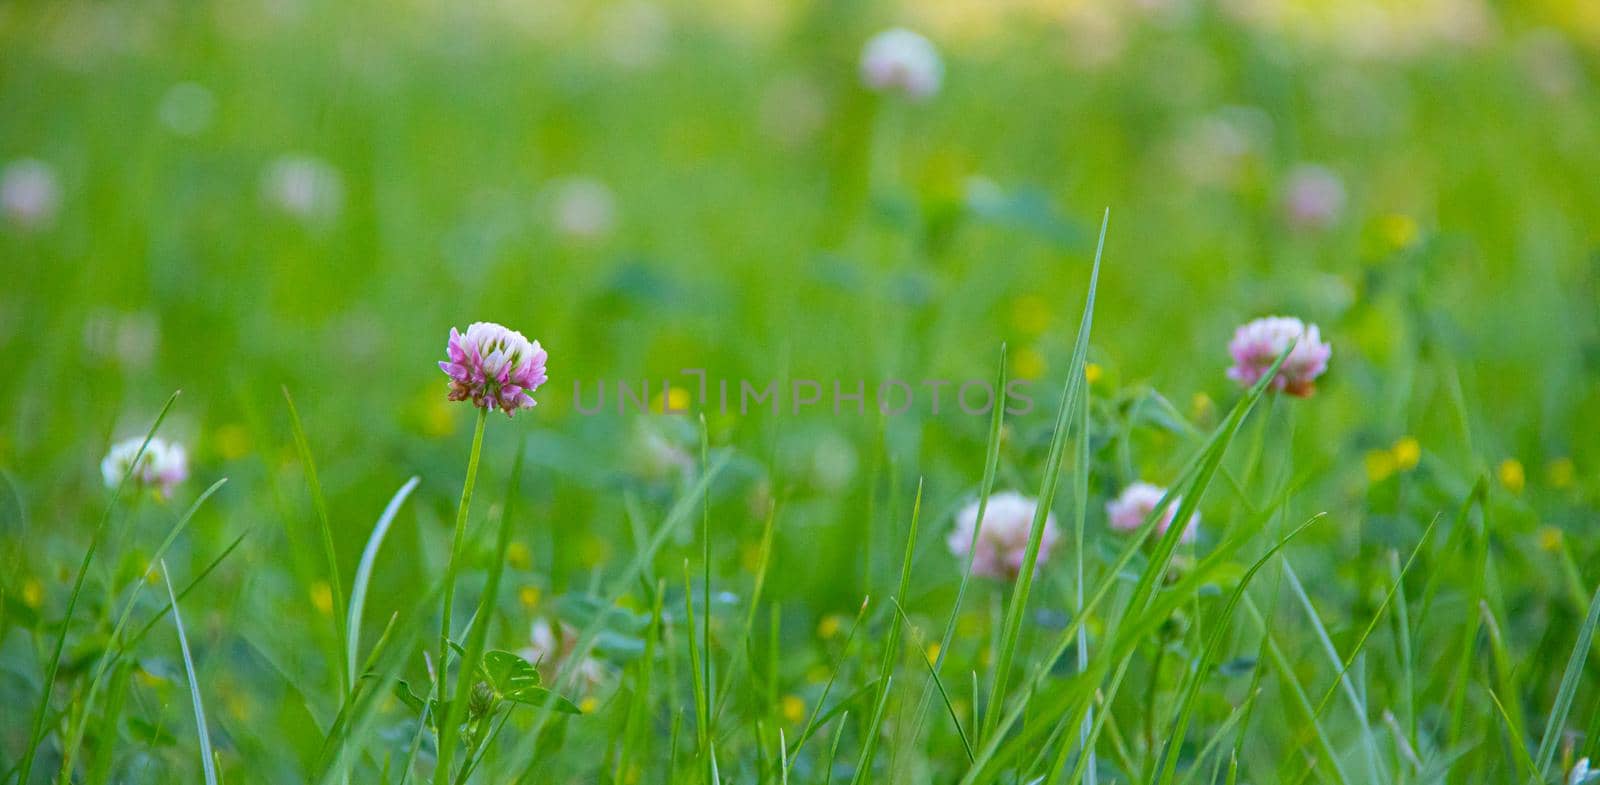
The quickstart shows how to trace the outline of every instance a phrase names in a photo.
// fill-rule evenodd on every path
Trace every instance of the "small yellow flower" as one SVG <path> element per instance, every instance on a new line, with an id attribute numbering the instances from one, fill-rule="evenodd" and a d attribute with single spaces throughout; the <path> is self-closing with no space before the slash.
<path id="1" fill-rule="evenodd" d="M 1197 392 L 1192 396 L 1191 403 L 1191 415 L 1193 419 L 1200 420 L 1209 418 L 1214 410 L 1214 404 L 1211 398 L 1203 392 Z"/>
<path id="2" fill-rule="evenodd" d="M 1396 441 L 1391 450 L 1395 464 L 1400 471 L 1409 471 L 1416 468 L 1420 460 L 1420 444 L 1414 437 L 1406 436 Z"/>
<path id="3" fill-rule="evenodd" d="M 521 588 L 518 593 L 518 597 L 521 604 L 528 609 L 532 609 L 537 606 L 541 597 L 541 592 L 538 587 L 529 585 Z"/>
<path id="4" fill-rule="evenodd" d="M 587 567 L 594 567 L 603 562 L 609 554 L 609 548 L 606 542 L 600 538 L 592 535 L 583 539 L 579 546 L 579 554 L 581 563 Z"/>
<path id="5" fill-rule="evenodd" d="M 30 577 L 24 581 L 21 592 L 22 601 L 28 608 L 37 609 L 42 606 L 44 594 L 43 584 L 36 578 Z"/>
<path id="6" fill-rule="evenodd" d="M 313 607 L 320 613 L 326 615 L 332 612 L 332 591 L 330 586 L 327 582 L 319 580 L 312 584 L 309 594 Z"/>
<path id="7" fill-rule="evenodd" d="M 789 694 L 782 697 L 780 704 L 781 713 L 785 720 L 792 724 L 800 722 L 805 716 L 806 705 L 804 699 L 795 694 Z"/>
<path id="8" fill-rule="evenodd" d="M 523 570 L 531 568 L 531 550 L 526 544 L 520 541 L 514 541 L 508 545 L 507 555 L 508 561 L 512 567 Z"/>
<path id="9" fill-rule="evenodd" d="M 422 399 L 421 422 L 423 433 L 429 437 L 440 438 L 446 437 L 454 433 L 456 428 L 455 409 L 449 405 L 449 400 L 434 387 L 429 387 Z"/>
<path id="10" fill-rule="evenodd" d="M 751 542 L 743 545 L 740 550 L 740 562 L 745 571 L 749 573 L 754 573 L 760 567 L 761 555 L 761 548 L 759 542 Z"/>
<path id="11" fill-rule="evenodd" d="M 942 649 L 938 642 L 933 642 L 928 644 L 925 650 L 925 655 L 929 662 L 937 662 Z"/>
<path id="12" fill-rule="evenodd" d="M 1547 525 L 1540 527 L 1538 533 L 1538 542 L 1540 549 L 1549 552 L 1558 552 L 1562 546 L 1564 539 L 1562 531 L 1554 526 Z"/>
<path id="13" fill-rule="evenodd" d="M 597 698 L 590 696 L 582 699 L 579 704 L 580 711 L 585 714 L 591 714 L 598 708 L 600 704 Z"/>
<path id="14" fill-rule="evenodd" d="M 1400 249 L 1408 247 L 1414 243 L 1419 232 L 1418 224 L 1414 219 L 1407 215 L 1395 213 L 1385 215 L 1378 219 L 1378 232 L 1383 241 L 1394 249 Z"/>
<path id="15" fill-rule="evenodd" d="M 1085 364 L 1084 369 L 1085 380 L 1089 384 L 1094 384 L 1102 378 L 1103 374 L 1103 368 L 1099 364 L 1090 362 Z"/>
<path id="16" fill-rule="evenodd" d="M 250 439 L 248 430 L 240 424 L 227 424 L 216 429 L 213 436 L 219 456 L 226 460 L 236 460 L 248 454 L 250 447 Z"/>
<path id="17" fill-rule="evenodd" d="M 819 664 L 812 666 L 807 672 L 806 677 L 807 683 L 818 684 L 825 683 L 829 678 L 831 674 L 830 670 L 825 666 Z"/>
<path id="18" fill-rule="evenodd" d="M 838 635 L 841 630 L 843 625 L 843 621 L 841 617 L 835 614 L 831 614 L 824 617 L 819 623 L 817 629 L 817 636 L 823 639 L 830 639 Z"/>
<path id="19" fill-rule="evenodd" d="M 138 666 L 134 671 L 135 677 L 143 684 L 148 687 L 156 687 L 168 681 L 164 677 Z"/>
<path id="20" fill-rule="evenodd" d="M 1526 479 L 1524 467 L 1520 462 L 1513 458 L 1508 458 L 1501 462 L 1498 468 L 1498 478 L 1503 487 L 1515 494 L 1520 494 L 1525 487 Z"/>
<path id="21" fill-rule="evenodd" d="M 1390 477 L 1396 471 L 1397 465 L 1395 456 L 1389 450 L 1372 450 L 1367 452 L 1364 458 L 1364 465 L 1367 476 L 1371 483 L 1379 483 Z"/>
<path id="22" fill-rule="evenodd" d="M 1050 326 L 1052 311 L 1050 304 L 1040 296 L 1031 294 L 1018 297 L 1013 301 L 1010 315 L 1012 324 L 1017 330 L 1025 335 L 1034 336 L 1042 333 Z"/>
<path id="23" fill-rule="evenodd" d="M 664 394 L 658 394 L 651 405 L 651 410 L 663 414 L 686 414 L 689 410 L 692 403 L 692 395 L 687 389 L 671 385 Z"/>
<path id="24" fill-rule="evenodd" d="M 1576 477 L 1575 463 L 1569 458 L 1562 457 L 1551 460 L 1547 465 L 1545 471 L 1546 480 L 1551 487 L 1558 489 L 1565 489 L 1572 486 Z"/>
<path id="25" fill-rule="evenodd" d="M 1035 349 L 1030 347 L 1024 347 L 1017 351 L 1013 363 L 1013 371 L 1018 379 L 1025 380 L 1035 380 L 1042 377 L 1047 369 L 1047 364 L 1043 355 Z"/>

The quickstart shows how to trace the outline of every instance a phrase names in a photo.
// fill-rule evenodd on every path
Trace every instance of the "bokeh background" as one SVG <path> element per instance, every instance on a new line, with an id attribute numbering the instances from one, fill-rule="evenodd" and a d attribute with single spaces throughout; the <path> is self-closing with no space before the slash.
<path id="1" fill-rule="evenodd" d="M 714 379 L 991 379 L 1004 342 L 1012 377 L 1036 381 L 1037 409 L 1009 424 L 1000 485 L 1035 489 L 1104 208 L 1111 213 L 1091 351 L 1096 433 L 1092 517 L 1107 494 L 1138 477 L 1170 482 L 1203 428 L 1240 395 L 1223 374 L 1234 325 L 1278 312 L 1318 323 L 1335 353 L 1315 398 L 1273 405 L 1297 478 L 1294 514 L 1329 511 L 1298 563 L 1341 636 L 1380 598 L 1386 556 L 1488 475 L 1512 646 L 1532 659 L 1570 647 L 1571 566 L 1595 556 L 1600 424 L 1600 4 L 1579 1 L 1165 0 L 1030 2 L 396 2 L 62 0 L 0 6 L 0 514 L 6 617 L 0 628 L 0 706 L 33 706 L 48 628 L 106 499 L 97 463 L 112 440 L 142 433 L 173 389 L 183 392 L 163 432 L 189 446 L 196 479 L 167 506 L 146 500 L 94 575 L 108 587 L 138 573 L 170 515 L 212 479 L 230 478 L 168 561 L 190 575 L 242 532 L 250 534 L 186 611 L 216 702 L 227 767 L 250 762 L 261 781 L 293 781 L 318 742 L 324 707 L 294 695 L 325 679 L 332 640 L 310 506 L 281 388 L 293 393 L 319 464 L 347 577 L 382 505 L 409 475 L 423 480 L 388 544 L 367 618 L 377 626 L 444 564 L 473 412 L 446 402 L 438 368 L 449 327 L 493 319 L 543 341 L 552 376 L 534 413 L 490 422 L 479 510 L 496 505 L 515 451 L 530 458 L 499 646 L 516 647 L 529 623 L 597 585 L 698 471 L 698 419 L 574 412 L 574 381 L 695 384 L 678 370 L 705 367 Z M 768 503 L 781 504 L 771 597 L 783 603 L 784 681 L 799 695 L 830 650 L 817 627 L 894 580 L 915 483 L 926 481 L 914 600 L 936 619 L 954 589 L 944 533 L 980 478 L 986 418 L 916 407 L 903 417 L 834 416 L 823 406 L 799 416 L 705 414 L 711 443 L 735 458 L 714 489 L 715 573 L 738 604 Z M 869 93 L 857 74 L 862 43 L 894 24 L 926 33 L 945 59 L 945 88 L 923 103 Z M 188 773 L 191 739 L 149 729 L 188 722 L 175 656 L 164 641 L 148 653 L 148 764 Z M 1240 506 L 1221 490 L 1201 508 L 1209 527 L 1225 528 Z M 19 755 L 24 723 L 0 720 L 0 763 Z M 685 533 L 663 565 L 697 551 Z"/>

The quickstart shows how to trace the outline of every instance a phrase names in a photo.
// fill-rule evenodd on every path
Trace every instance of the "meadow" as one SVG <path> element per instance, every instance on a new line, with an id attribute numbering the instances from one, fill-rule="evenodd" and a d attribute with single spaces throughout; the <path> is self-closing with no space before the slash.
<path id="1" fill-rule="evenodd" d="M 842 2 L 473 2 L 60 0 L 0 6 L 0 783 L 784 784 L 1565 783 L 1600 781 L 1600 640 L 1600 12 L 1581 2 L 1231 0 Z"/>

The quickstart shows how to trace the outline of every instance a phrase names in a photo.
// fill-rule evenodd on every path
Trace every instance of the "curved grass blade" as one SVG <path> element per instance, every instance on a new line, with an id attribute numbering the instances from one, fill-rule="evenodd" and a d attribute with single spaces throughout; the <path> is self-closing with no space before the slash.
<path id="1" fill-rule="evenodd" d="M 1323 518 L 1324 514 L 1318 514 L 1302 524 L 1272 546 L 1242 576 L 1215 621 L 1205 648 L 1191 676 L 1163 751 L 1164 762 L 1157 785 L 1168 785 L 1176 774 L 1177 750 L 1187 731 L 1201 687 L 1209 676 L 1228 631 L 1227 624 L 1234 614 L 1254 576 L 1293 539 L 1312 525 Z"/>
<path id="2" fill-rule="evenodd" d="M 290 417 L 293 438 L 298 455 L 304 469 L 320 531 L 320 538 L 327 570 L 332 602 L 332 616 L 335 626 L 335 637 L 339 662 L 348 662 L 353 656 L 347 651 L 346 608 L 343 585 L 338 566 L 332 531 L 323 490 L 301 419 L 288 388 L 284 385 L 282 389 Z M 349 691 L 350 681 L 345 669 L 334 668 L 338 694 L 343 695 Z"/>
<path id="3" fill-rule="evenodd" d="M 190 689 L 190 695 L 195 715 L 199 746 L 202 759 L 205 782 L 209 785 L 217 785 L 218 781 L 215 765 L 215 757 L 211 743 L 195 668 L 177 600 L 165 561 L 160 561 L 160 567 L 172 607 L 172 612 Z"/>
<path id="4" fill-rule="evenodd" d="M 1547 775 L 1559 744 L 1563 729 L 1579 686 L 1583 669 L 1589 655 L 1596 627 L 1600 622 L 1600 589 L 1597 589 L 1590 603 L 1586 619 L 1579 631 L 1577 639 L 1563 676 L 1536 755 L 1538 781 Z"/>
<path id="5" fill-rule="evenodd" d="M 105 677 L 119 652 L 116 648 L 118 640 L 131 617 L 142 586 L 143 580 L 137 580 L 112 630 L 106 649 L 97 665 L 87 693 L 79 710 L 80 718 L 70 733 L 70 738 L 63 751 L 60 781 L 70 782 L 74 762 L 90 717 L 92 707 Z M 228 479 L 222 478 L 206 489 L 176 522 L 150 558 L 150 563 L 159 563 L 173 543 L 186 528 L 199 508 L 226 483 Z"/>
<path id="6" fill-rule="evenodd" d="M 393 496 L 384 509 L 366 545 L 354 576 L 348 612 L 346 653 L 349 682 L 353 684 L 358 677 L 357 666 L 360 634 L 365 601 L 378 552 L 389 530 L 401 507 L 420 482 L 420 477 L 413 476 Z"/>

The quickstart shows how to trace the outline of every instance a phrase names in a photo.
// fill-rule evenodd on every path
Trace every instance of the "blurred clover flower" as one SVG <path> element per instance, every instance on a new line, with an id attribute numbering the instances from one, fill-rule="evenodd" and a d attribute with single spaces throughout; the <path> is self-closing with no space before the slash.
<path id="1" fill-rule="evenodd" d="M 537 341 L 530 341 L 520 333 L 495 323 L 475 322 L 462 334 L 452 327 L 447 347 L 448 361 L 439 361 L 439 367 L 450 377 L 448 398 L 453 401 L 470 400 L 476 406 L 492 411 L 503 411 L 509 418 L 519 409 L 535 407 L 536 402 L 530 394 L 547 380 L 546 367 L 547 354 Z"/>
<path id="2" fill-rule="evenodd" d="M 558 233 L 570 241 L 591 241 L 603 238 L 611 232 L 616 222 L 616 201 L 611 189 L 599 180 L 586 177 L 575 177 L 552 184 L 548 193 L 552 222 Z"/>
<path id="3" fill-rule="evenodd" d="M 0 173 L 0 210 L 8 221 L 22 230 L 34 230 L 44 228 L 53 222 L 60 204 L 60 188 L 54 169 L 49 165 L 36 159 L 19 159 L 6 165 Z"/>
<path id="4" fill-rule="evenodd" d="M 107 488 L 115 489 L 138 457 L 138 465 L 134 467 L 129 479 L 138 485 L 157 490 L 163 497 L 170 496 L 173 488 L 188 478 L 189 472 L 187 453 L 181 445 L 167 442 L 159 437 L 151 437 L 141 457 L 139 453 L 144 437 L 134 437 L 114 444 L 101 463 L 102 478 Z"/>
<path id="5" fill-rule="evenodd" d="M 1156 508 L 1167 489 L 1142 481 L 1128 485 L 1115 499 L 1106 504 L 1110 528 L 1122 532 L 1131 532 L 1136 530 L 1150 513 Z M 1157 534 L 1164 534 L 1170 527 L 1181 501 L 1181 497 L 1174 497 L 1162 514 L 1157 525 Z M 1180 537 L 1182 542 L 1192 542 L 1197 538 L 1200 515 L 1196 513 L 1191 516 Z"/>
<path id="6" fill-rule="evenodd" d="M 529 645 L 517 652 L 522 658 L 535 665 L 541 672 L 546 680 L 553 680 L 558 672 L 575 655 L 579 632 L 563 622 L 558 629 L 542 616 L 531 624 Z M 574 664 L 586 693 L 603 684 L 606 676 L 605 666 L 598 660 L 592 657 L 586 657 Z"/>
<path id="7" fill-rule="evenodd" d="M 1283 205 L 1287 219 L 1292 226 L 1299 229 L 1316 230 L 1326 229 L 1337 222 L 1343 211 L 1346 200 L 1345 188 L 1340 177 L 1328 168 L 1313 164 L 1303 164 L 1293 168 L 1286 181 L 1283 193 Z"/>
<path id="8" fill-rule="evenodd" d="M 912 100 L 925 100 L 938 92 L 942 83 L 943 66 L 936 49 L 926 37 L 904 28 L 892 28 L 873 37 L 866 44 L 860 65 L 861 77 L 867 87 L 878 92 L 897 92 Z"/>
<path id="9" fill-rule="evenodd" d="M 342 208 L 344 193 L 342 178 L 338 170 L 323 160 L 303 154 L 289 154 L 280 157 L 267 166 L 263 176 L 262 185 L 263 198 L 273 207 L 289 215 L 304 221 L 326 221 L 336 217 Z"/>
<path id="10" fill-rule="evenodd" d="M 1326 371 L 1332 347 L 1321 340 L 1319 329 L 1315 324 L 1307 325 L 1295 317 L 1265 317 L 1250 322 L 1237 329 L 1228 347 L 1235 364 L 1227 370 L 1227 376 L 1245 387 L 1254 386 L 1293 341 L 1294 347 L 1271 383 L 1272 389 L 1286 392 L 1297 397 L 1307 397 L 1315 391 L 1314 381 Z"/>
<path id="11" fill-rule="evenodd" d="M 978 524 L 979 500 L 974 500 L 957 513 L 955 527 L 947 539 L 949 550 L 960 560 L 972 555 L 972 574 L 998 579 L 1015 580 L 1021 570 L 1037 507 L 1036 500 L 1013 491 L 991 494 L 980 528 Z M 1043 567 L 1059 538 L 1059 532 L 1054 514 L 1050 512 L 1046 517 L 1035 568 Z M 973 539 L 975 528 L 979 531 L 975 546 Z"/>

